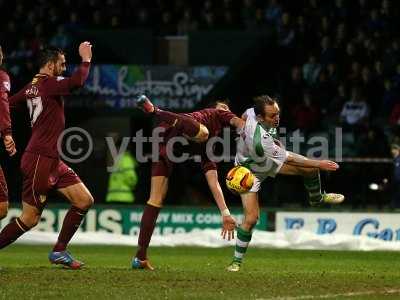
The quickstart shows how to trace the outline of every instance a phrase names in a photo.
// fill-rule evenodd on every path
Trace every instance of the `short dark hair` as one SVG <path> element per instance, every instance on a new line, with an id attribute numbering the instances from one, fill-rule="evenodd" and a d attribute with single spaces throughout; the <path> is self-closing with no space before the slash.
<path id="1" fill-rule="evenodd" d="M 254 110 L 256 115 L 259 115 L 264 116 L 265 112 L 264 108 L 266 104 L 267 105 L 273 105 L 278 102 L 276 98 L 273 98 L 267 95 L 261 95 L 254 98 Z"/>
<path id="2" fill-rule="evenodd" d="M 41 68 L 45 66 L 48 62 L 56 62 L 59 56 L 60 55 L 64 55 L 64 53 L 62 49 L 56 47 L 50 46 L 41 49 L 38 55 L 38 64 L 39 68 Z"/>
<path id="3" fill-rule="evenodd" d="M 229 107 L 230 103 L 230 100 L 226 98 L 222 98 L 224 99 L 219 99 L 210 103 L 208 107 L 212 108 L 216 108 L 216 107 L 219 103 L 228 105 Z"/>

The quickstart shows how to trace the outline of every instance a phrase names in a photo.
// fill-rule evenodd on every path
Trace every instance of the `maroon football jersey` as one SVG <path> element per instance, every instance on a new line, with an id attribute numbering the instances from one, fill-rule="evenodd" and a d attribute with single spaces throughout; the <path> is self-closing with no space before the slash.
<path id="1" fill-rule="evenodd" d="M 197 121 L 206 126 L 209 132 L 209 137 L 217 136 L 221 132 L 224 127 L 230 127 L 230 122 L 232 118 L 236 117 L 236 115 L 229 111 L 222 110 L 213 108 L 209 108 L 198 111 L 186 114 L 192 117 Z"/>
<path id="2" fill-rule="evenodd" d="M 11 123 L 10 116 L 8 99 L 8 95 L 10 91 L 10 80 L 8 75 L 5 71 L 1 70 L 0 71 L 0 135 L 3 136 L 9 134 L 11 134 Z"/>
<path id="3" fill-rule="evenodd" d="M 26 101 L 27 106 L 29 111 L 32 129 L 32 135 L 25 151 L 44 155 L 49 157 L 58 158 L 59 156 L 57 145 L 58 140 L 65 127 L 64 104 L 63 96 L 69 95 L 72 89 L 83 85 L 89 74 L 90 63 L 84 61 L 70 77 L 56 77 L 43 74 L 38 74 L 34 76 L 33 80 L 15 95 L 9 98 L 10 106 L 15 106 L 21 101 Z"/>
<path id="4" fill-rule="evenodd" d="M 192 117 L 197 121 L 206 126 L 209 131 L 209 138 L 216 136 L 218 136 L 224 127 L 229 127 L 232 118 L 236 117 L 236 115 L 229 111 L 221 110 L 213 108 L 209 108 L 187 114 Z M 207 143 L 195 143 L 191 142 L 191 155 L 200 155 L 201 159 L 201 167 L 204 173 L 210 170 L 217 170 L 217 165 L 211 158 L 207 156 L 207 151 L 206 149 Z"/>

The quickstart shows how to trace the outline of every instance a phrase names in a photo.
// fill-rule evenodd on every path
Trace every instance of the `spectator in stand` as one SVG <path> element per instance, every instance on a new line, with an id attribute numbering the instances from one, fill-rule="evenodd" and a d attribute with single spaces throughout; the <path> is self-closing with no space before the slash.
<path id="1" fill-rule="evenodd" d="M 278 1 L 279 0 L 269 0 L 269 3 L 265 11 L 265 20 L 269 23 L 273 25 L 278 25 L 281 20 L 282 14 L 282 8 Z"/>
<path id="2" fill-rule="evenodd" d="M 243 0 L 243 3 L 241 11 L 241 21 L 244 25 L 244 28 L 248 30 L 254 30 L 256 27 L 255 14 L 256 16 L 256 9 L 254 5 L 254 0 Z"/>
<path id="3" fill-rule="evenodd" d="M 277 29 L 278 33 L 278 45 L 286 48 L 292 48 L 295 40 L 295 32 L 293 27 L 291 24 L 290 13 L 286 12 L 282 14 L 281 21 L 279 24 Z"/>
<path id="4" fill-rule="evenodd" d="M 295 129 L 300 129 L 304 134 L 306 138 L 310 132 L 318 128 L 320 117 L 319 108 L 312 103 L 311 95 L 307 92 L 303 92 L 303 101 L 299 104 L 294 107 L 292 111 L 292 116 Z"/>
<path id="5" fill-rule="evenodd" d="M 389 119 L 389 123 L 392 127 L 393 131 L 397 132 L 400 128 L 400 103 L 399 99 L 396 99 L 397 101 L 394 105 L 391 111 Z"/>
<path id="6" fill-rule="evenodd" d="M 392 144 L 391 147 L 391 152 L 394 160 L 393 163 L 393 174 L 390 187 L 391 187 L 392 196 L 391 203 L 391 207 L 394 209 L 399 209 L 400 207 L 400 146 L 397 144 Z"/>
<path id="7" fill-rule="evenodd" d="M 190 9 L 188 8 L 186 8 L 183 13 L 183 15 L 178 24 L 178 35 L 186 35 L 191 32 L 197 30 L 198 26 L 198 24 L 196 20 L 192 15 L 192 13 Z"/>
<path id="8" fill-rule="evenodd" d="M 338 84 L 339 80 L 339 76 L 337 68 L 337 65 L 333 62 L 332 62 L 327 65 L 327 80 L 332 87 L 336 87 Z"/>
<path id="9" fill-rule="evenodd" d="M 148 10 L 146 8 L 143 8 L 139 9 L 136 15 L 135 26 L 137 28 L 141 28 L 141 29 L 145 28 L 149 28 L 151 22 Z"/>
<path id="10" fill-rule="evenodd" d="M 101 11 L 97 9 L 98 10 L 94 10 L 92 14 L 91 25 L 92 23 L 93 28 L 98 28 L 100 29 L 104 27 L 103 21 L 103 17 Z"/>
<path id="11" fill-rule="evenodd" d="M 169 11 L 164 11 L 162 14 L 161 23 L 159 28 L 159 32 L 158 32 L 160 36 L 176 35 L 177 31 L 177 29 L 174 22 L 173 23 L 171 12 Z"/>
<path id="12" fill-rule="evenodd" d="M 392 88 L 392 84 L 390 80 L 385 78 L 384 82 L 384 86 L 382 111 L 382 115 L 384 116 L 388 116 L 394 114 L 390 118 L 389 122 L 392 126 L 397 123 L 397 116 L 396 118 L 397 113 L 394 113 L 394 108 L 397 103 L 400 103 L 399 93 L 395 90 Z"/>
<path id="13" fill-rule="evenodd" d="M 233 13 L 229 10 L 226 10 L 223 12 L 222 19 L 221 29 L 226 30 L 237 30 L 238 28 L 237 23 L 235 22 Z"/>
<path id="14" fill-rule="evenodd" d="M 323 16 L 321 20 L 320 24 L 318 27 L 318 38 L 320 39 L 326 36 L 328 36 L 327 37 L 332 35 L 331 23 L 328 17 L 327 16 Z"/>
<path id="15" fill-rule="evenodd" d="M 211 11 L 206 13 L 203 15 L 202 25 L 201 23 L 201 29 L 206 30 L 215 30 L 216 25 L 215 22 L 215 14 Z"/>
<path id="16" fill-rule="evenodd" d="M 369 109 L 368 105 L 362 97 L 361 93 L 358 87 L 353 87 L 351 93 L 351 99 L 344 103 L 342 111 L 340 116 L 342 121 L 343 129 L 348 131 L 348 130 L 352 131 L 356 133 L 362 132 L 362 130 L 366 128 L 367 123 L 369 115 Z"/>
<path id="17" fill-rule="evenodd" d="M 344 83 L 342 82 L 340 83 L 339 83 L 337 87 L 336 94 L 328 104 L 326 107 L 326 112 L 329 119 L 336 120 L 338 119 L 345 102 L 346 102 L 347 98 L 347 91 Z"/>
<path id="18" fill-rule="evenodd" d="M 291 106 L 299 104 L 303 100 L 299 99 L 299 95 L 302 95 L 305 86 L 304 83 L 301 70 L 299 66 L 294 66 L 291 71 L 290 77 L 285 86 L 284 93 L 284 102 L 289 101 Z"/>
<path id="19" fill-rule="evenodd" d="M 303 77 L 308 86 L 313 86 L 316 82 L 318 78 L 321 68 L 320 64 L 317 63 L 315 55 L 311 54 L 308 59 L 307 63 L 303 65 L 302 72 L 303 70 Z"/>
<path id="20" fill-rule="evenodd" d="M 400 62 L 398 65 L 397 63 L 395 75 L 393 76 L 392 81 L 394 89 L 398 90 L 399 92 L 400 90 Z"/>
<path id="21" fill-rule="evenodd" d="M 391 41 L 391 45 L 389 47 L 385 47 L 385 52 L 383 56 L 383 63 L 385 72 L 390 73 L 394 71 L 394 70 L 393 66 L 395 66 L 400 63 L 400 50 L 399 43 L 397 39 L 395 39 Z"/>
<path id="22" fill-rule="evenodd" d="M 347 81 L 352 85 L 356 85 L 360 84 L 361 80 L 361 66 L 359 62 L 357 61 L 353 61 L 350 66 L 349 74 L 347 76 Z"/>
<path id="23" fill-rule="evenodd" d="M 69 15 L 69 19 L 67 23 L 65 25 L 64 23 L 65 29 L 66 31 L 70 33 L 74 33 L 78 31 L 82 28 L 82 24 L 80 22 L 78 13 L 74 11 L 71 11 Z"/>
<path id="24" fill-rule="evenodd" d="M 333 48 L 332 49 L 331 44 L 329 36 L 324 36 L 321 41 L 321 47 L 320 58 L 319 60 L 322 66 L 325 66 L 329 64 L 330 63 L 335 61 L 335 52 Z"/>
<path id="25" fill-rule="evenodd" d="M 340 49 L 345 49 L 346 45 L 347 37 L 347 31 L 346 24 L 342 22 L 343 23 L 339 23 L 336 29 L 335 36 L 334 45 L 333 45 L 336 50 L 340 52 L 342 50 Z"/>
<path id="26" fill-rule="evenodd" d="M 358 156 L 363 157 L 376 157 L 383 158 L 387 157 L 390 152 L 390 149 L 388 141 L 382 129 L 376 126 L 371 126 L 367 131 L 367 132 L 362 134 L 361 138 L 358 144 Z"/>
<path id="27" fill-rule="evenodd" d="M 50 45 L 57 47 L 57 48 L 66 49 L 70 46 L 71 42 L 71 40 L 68 34 L 65 32 L 64 27 L 63 25 L 59 25 L 57 28 L 57 30 L 56 34 L 52 37 L 50 41 Z"/>
<path id="28" fill-rule="evenodd" d="M 385 25 L 383 20 L 379 18 L 379 11 L 376 9 L 372 9 L 370 12 L 369 18 L 367 22 L 366 26 L 370 32 L 381 31 L 385 29 Z"/>
<path id="29" fill-rule="evenodd" d="M 347 7 L 344 7 L 343 2 L 343 0 L 335 0 L 334 8 L 333 9 L 331 14 L 332 18 L 332 19 L 337 20 L 346 21 L 348 17 L 348 11 Z"/>

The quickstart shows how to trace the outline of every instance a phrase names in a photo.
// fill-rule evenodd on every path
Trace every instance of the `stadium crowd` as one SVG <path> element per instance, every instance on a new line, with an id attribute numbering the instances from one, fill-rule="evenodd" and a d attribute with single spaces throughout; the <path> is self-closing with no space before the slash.
<path id="1" fill-rule="evenodd" d="M 68 49 L 73 46 L 75 32 L 84 29 L 151 29 L 155 36 L 186 35 L 192 31 L 254 31 L 273 30 L 280 50 L 280 71 L 276 74 L 278 85 L 274 91 L 278 97 L 283 111 L 283 124 L 291 130 L 300 129 L 307 136 L 331 131 L 336 126 L 343 126 L 343 156 L 364 157 L 390 157 L 389 143 L 400 144 L 400 40 L 397 30 L 400 26 L 400 5 L 394 0 L 357 0 L 353 1 L 337 0 L 322 1 L 314 0 L 221 0 L 190 1 L 176 0 L 84 0 L 80 1 L 62 0 L 55 2 L 40 0 L 33 2 L 25 0 L 6 1 L 0 0 L 1 26 L 0 41 L 6 54 L 6 66 L 12 80 L 13 93 L 31 79 L 36 70 L 32 60 L 44 43 Z"/>
<path id="2" fill-rule="evenodd" d="M 15 1 L 0 1 L 3 31 L 0 36 L 7 54 L 8 69 L 13 77 L 13 85 L 19 86 L 26 82 L 26 73 L 30 77 L 33 72 L 32 58 L 45 42 L 65 49 L 70 47 L 74 31 L 90 28 L 102 29 L 141 28 L 151 29 L 157 35 L 183 35 L 195 30 L 261 30 L 267 27 L 275 30 L 278 43 L 282 51 L 282 67 L 279 76 L 279 86 L 276 92 L 280 97 L 288 125 L 292 129 L 300 128 L 305 133 L 324 130 L 333 125 L 343 125 L 347 138 L 358 143 L 357 151 L 350 153 L 354 156 L 389 156 L 388 143 L 396 140 L 400 130 L 400 44 L 396 30 L 399 26 L 399 5 L 393 1 L 386 0 L 380 1 L 365 0 L 351 1 L 336 0 L 328 1 L 306 0 L 302 1 L 272 0 L 263 1 L 247 0 L 201 1 L 197 2 L 156 0 L 152 1 L 136 0 L 109 0 L 105 1 L 93 0 L 75 2 L 68 0 L 52 2 L 42 0 L 35 3 L 28 1 L 19 0 Z M 370 153 L 361 147 L 366 142 L 381 145 Z"/>

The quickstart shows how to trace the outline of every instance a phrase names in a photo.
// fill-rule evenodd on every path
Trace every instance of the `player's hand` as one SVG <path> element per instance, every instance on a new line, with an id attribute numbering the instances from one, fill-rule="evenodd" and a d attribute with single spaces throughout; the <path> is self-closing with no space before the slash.
<path id="1" fill-rule="evenodd" d="M 92 58 L 92 46 L 90 42 L 86 41 L 84 42 L 82 42 L 79 47 L 79 54 L 81 57 L 82 58 L 82 62 L 90 62 Z"/>
<path id="2" fill-rule="evenodd" d="M 339 167 L 340 166 L 336 163 L 332 161 L 328 160 L 321 160 L 319 163 L 319 169 L 326 171 L 336 171 Z"/>
<path id="3" fill-rule="evenodd" d="M 8 152 L 9 156 L 11 156 L 15 155 L 16 151 L 16 148 L 15 143 L 11 135 L 7 135 L 3 137 L 3 141 L 7 152 Z"/>
<path id="4" fill-rule="evenodd" d="M 232 239 L 234 239 L 234 230 L 236 226 L 236 221 L 233 217 L 229 215 L 230 216 L 223 216 L 222 223 L 223 221 L 221 235 L 223 239 L 227 239 L 229 241 Z"/>

